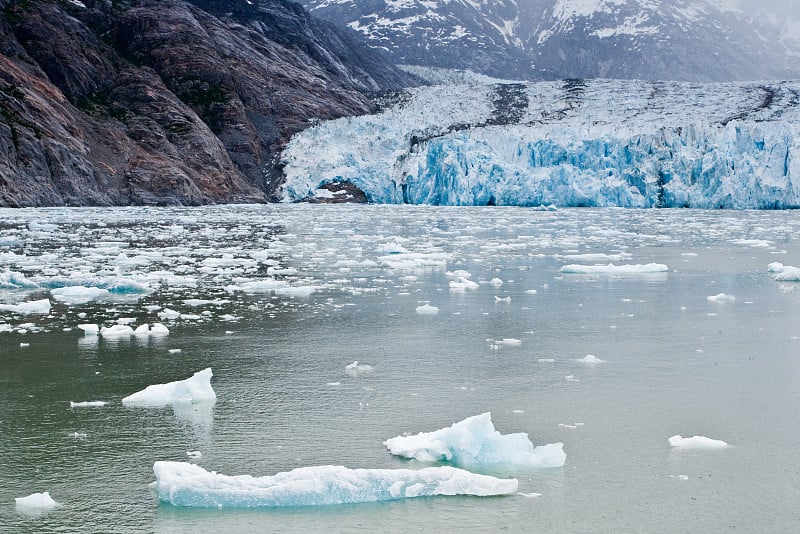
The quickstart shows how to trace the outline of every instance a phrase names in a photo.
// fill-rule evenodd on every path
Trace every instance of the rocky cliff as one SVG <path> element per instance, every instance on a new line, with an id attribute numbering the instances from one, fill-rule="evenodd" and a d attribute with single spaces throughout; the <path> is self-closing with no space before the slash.
<path id="1" fill-rule="evenodd" d="M 140 204 L 185 205 L 228 202 L 262 202 L 270 199 L 280 177 L 276 156 L 289 137 L 313 121 L 369 112 L 373 106 L 366 93 L 412 84 L 410 77 L 392 68 L 380 54 L 361 45 L 348 33 L 313 19 L 296 3 L 280 0 L 191 0 L 0 0 L 0 206 L 115 205 Z"/>

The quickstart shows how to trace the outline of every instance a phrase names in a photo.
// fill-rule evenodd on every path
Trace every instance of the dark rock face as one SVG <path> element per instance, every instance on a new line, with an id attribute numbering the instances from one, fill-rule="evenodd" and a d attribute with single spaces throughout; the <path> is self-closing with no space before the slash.
<path id="1" fill-rule="evenodd" d="M 0 206 L 178 204 L 267 201 L 280 178 L 275 156 L 291 135 L 305 128 L 310 121 L 370 112 L 373 107 L 365 92 L 409 86 L 412 78 L 387 65 L 381 55 L 354 42 L 348 33 L 311 19 L 299 5 L 279 0 L 261 2 L 198 0 L 191 2 L 168 0 L 37 0 L 0 2 Z"/>

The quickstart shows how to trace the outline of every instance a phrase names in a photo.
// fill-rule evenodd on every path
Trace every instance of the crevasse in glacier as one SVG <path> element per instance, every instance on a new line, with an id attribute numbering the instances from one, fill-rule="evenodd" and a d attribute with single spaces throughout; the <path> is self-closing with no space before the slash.
<path id="1" fill-rule="evenodd" d="M 286 202 L 314 198 L 325 183 L 349 182 L 363 191 L 370 202 L 457 205 L 676 207 L 752 209 L 778 209 L 800 207 L 798 130 L 800 115 L 800 83 L 782 82 L 767 84 L 688 84 L 684 83 L 568 80 L 560 83 L 465 83 L 419 88 L 381 114 L 328 121 L 294 136 L 283 154 L 286 178 L 283 191 Z"/>

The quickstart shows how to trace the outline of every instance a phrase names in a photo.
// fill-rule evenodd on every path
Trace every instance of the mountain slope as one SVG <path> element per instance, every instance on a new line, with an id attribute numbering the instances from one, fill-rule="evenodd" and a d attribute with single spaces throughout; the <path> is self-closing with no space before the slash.
<path id="1" fill-rule="evenodd" d="M 800 75 L 796 44 L 786 39 L 780 42 L 774 27 L 764 26 L 720 0 L 503 0 L 496 2 L 481 0 L 302 0 L 312 13 L 358 30 L 368 38 L 372 45 L 392 52 L 397 62 L 449 68 L 461 68 L 507 79 L 609 78 L 697 81 L 723 81 L 790 78 Z"/>
<path id="2" fill-rule="evenodd" d="M 127 204 L 197 204 L 215 202 L 266 201 L 276 184 L 275 156 L 291 135 L 307 126 L 310 120 L 363 113 L 374 109 L 365 92 L 408 85 L 410 77 L 390 67 L 382 56 L 354 42 L 351 35 L 314 20 L 295 3 L 279 0 L 219 2 L 212 1 L 134 0 L 110 2 L 90 0 L 31 0 L 26 2 L 0 1 L 0 162 L 0 206 Z"/>

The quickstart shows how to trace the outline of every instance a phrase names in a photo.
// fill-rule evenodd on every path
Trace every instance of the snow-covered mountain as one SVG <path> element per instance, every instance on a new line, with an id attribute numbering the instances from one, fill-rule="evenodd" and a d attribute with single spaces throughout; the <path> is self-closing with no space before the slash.
<path id="1" fill-rule="evenodd" d="M 736 9 L 722 0 L 303 0 L 303 4 L 315 15 L 349 26 L 365 35 L 373 46 L 389 50 L 398 63 L 467 69 L 495 76 L 516 79 L 603 78 L 698 81 L 721 81 L 794 78 L 800 74 L 799 42 L 787 37 L 786 19 L 763 17 Z"/>
<path id="2" fill-rule="evenodd" d="M 461 77 L 459 82 L 412 89 L 380 114 L 339 119 L 319 124 L 293 137 L 282 156 L 286 178 L 283 188 L 283 200 L 340 200 L 351 197 L 378 203 L 462 205 L 677 207 L 753 209 L 800 208 L 800 82 L 706 84 L 606 80 L 515 83 Z"/>

